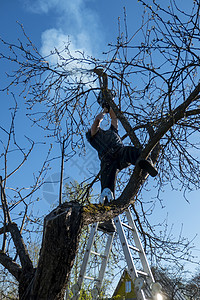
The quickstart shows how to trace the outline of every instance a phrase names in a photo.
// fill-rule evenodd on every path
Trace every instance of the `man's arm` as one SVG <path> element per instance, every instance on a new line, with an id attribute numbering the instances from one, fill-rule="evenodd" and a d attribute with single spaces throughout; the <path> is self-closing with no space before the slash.
<path id="1" fill-rule="evenodd" d="M 91 128 L 91 135 L 92 137 L 98 132 L 100 125 L 100 124 L 102 121 L 106 113 L 106 108 L 104 108 L 104 109 L 101 113 L 97 115 Z"/>
<path id="2" fill-rule="evenodd" d="M 118 120 L 112 108 L 110 108 L 110 112 L 108 113 L 110 113 L 111 123 L 118 131 Z"/>

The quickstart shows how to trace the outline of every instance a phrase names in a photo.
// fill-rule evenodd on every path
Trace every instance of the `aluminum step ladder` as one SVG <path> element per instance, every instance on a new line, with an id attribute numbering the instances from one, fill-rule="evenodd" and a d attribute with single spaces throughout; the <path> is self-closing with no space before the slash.
<path id="1" fill-rule="evenodd" d="M 80 291 L 84 279 L 88 279 L 95 282 L 94 286 L 92 290 L 91 289 L 92 299 L 98 299 L 98 296 L 100 292 L 104 276 L 110 253 L 115 232 L 107 234 L 107 240 L 105 248 L 104 253 L 103 255 L 97 252 L 91 250 L 94 243 L 96 233 L 97 233 L 99 223 L 94 223 L 91 227 L 91 229 L 87 245 L 84 256 L 77 283 L 72 287 L 72 291 L 74 296 L 70 299 L 77 300 L 79 299 Z M 101 260 L 100 268 L 98 276 L 96 278 L 89 276 L 85 275 L 88 262 L 91 255 L 98 256 Z"/>
<path id="2" fill-rule="evenodd" d="M 98 230 L 101 230 L 98 222 L 92 225 L 87 245 L 82 264 L 79 276 L 78 281 L 72 288 L 73 297 L 70 299 L 74 300 L 78 300 L 80 295 L 80 290 L 84 279 L 88 279 L 94 281 L 94 286 L 91 291 L 92 299 L 96 300 L 99 299 L 99 295 L 101 288 L 107 265 L 111 249 L 114 236 L 117 233 L 119 237 L 127 265 L 128 272 L 134 284 L 135 290 L 137 296 L 137 300 L 146 300 L 143 288 L 147 285 L 151 291 L 152 299 L 157 299 L 156 296 L 161 289 L 160 285 L 157 283 L 155 281 L 147 260 L 142 244 L 140 240 L 134 220 L 129 208 L 125 212 L 126 223 L 121 221 L 120 216 L 115 217 L 113 220 L 116 228 L 115 232 L 104 232 L 107 236 L 107 240 L 105 248 L 103 255 L 99 253 L 92 251 L 92 247 L 94 243 L 96 234 Z M 101 257 L 101 262 L 99 272 L 96 278 L 84 275 L 86 274 L 87 265 L 91 254 Z M 105 189 L 100 197 L 100 201 L 102 204 L 107 196 L 108 201 L 112 200 L 112 195 L 111 190 Z M 131 234 L 135 245 L 129 244 L 126 234 L 127 230 Z M 140 269 L 137 269 L 134 262 L 137 253 L 137 261 L 140 260 Z"/>
<path id="3" fill-rule="evenodd" d="M 139 237 L 135 223 L 129 208 L 125 212 L 128 223 L 129 224 L 121 222 L 120 215 L 113 219 L 117 230 L 124 254 L 127 265 L 128 272 L 134 284 L 135 289 L 137 297 L 137 300 L 142 300 L 146 299 L 143 289 L 147 284 L 151 288 L 155 282 L 154 278 L 147 260 L 141 241 Z M 124 228 L 128 229 L 132 234 L 133 239 L 135 245 L 129 244 L 126 236 Z M 135 254 L 137 252 L 141 264 L 141 268 L 137 269 L 134 262 Z"/>

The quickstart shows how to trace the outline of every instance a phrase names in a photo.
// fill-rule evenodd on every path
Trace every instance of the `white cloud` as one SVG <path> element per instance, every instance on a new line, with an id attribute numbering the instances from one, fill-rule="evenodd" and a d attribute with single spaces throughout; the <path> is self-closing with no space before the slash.
<path id="1" fill-rule="evenodd" d="M 56 48 L 59 52 L 63 50 L 66 46 L 68 46 L 70 53 L 73 57 L 77 58 L 81 57 L 81 53 L 79 52 L 84 53 L 88 56 L 92 55 L 92 51 L 89 45 L 89 42 L 87 33 L 82 32 L 80 33 L 76 36 L 72 36 L 64 34 L 61 30 L 53 28 L 42 33 L 42 42 L 41 53 L 44 57 L 45 56 L 49 55 L 51 51 L 52 51 Z M 53 55 L 50 61 L 56 63 L 58 59 L 57 55 Z M 66 58 L 69 58 L 67 52 L 62 52 L 62 56 Z"/>
<path id="2" fill-rule="evenodd" d="M 56 47 L 58 51 L 64 50 L 64 46 L 68 44 L 67 41 L 70 41 L 69 47 L 70 55 L 76 58 L 83 58 L 81 53 L 86 52 L 89 57 L 91 53 L 87 46 L 87 34 L 85 38 L 83 33 L 79 34 L 75 40 L 72 36 L 70 40 L 69 37 L 58 30 L 54 29 L 49 29 L 42 34 L 42 43 L 41 54 L 44 56 L 48 56 L 50 50 L 52 50 Z M 83 63 L 82 60 L 78 61 L 79 60 L 67 60 L 69 58 L 68 51 L 63 51 L 61 56 L 68 61 L 67 65 L 64 67 L 66 75 L 70 77 L 72 81 L 81 80 L 82 83 L 88 85 L 90 88 L 91 86 L 96 87 L 96 83 L 91 83 L 91 73 L 87 71 L 92 68 L 87 62 Z M 56 53 L 47 58 L 50 63 L 53 64 L 62 63 Z M 78 47 L 81 45 L 81 48 Z M 63 67 L 62 70 L 63 72 Z"/>
<path id="3" fill-rule="evenodd" d="M 69 46 L 70 54 L 74 57 L 78 58 L 82 57 L 80 53 L 84 53 L 85 57 L 99 57 L 100 49 L 104 43 L 103 42 L 101 28 L 98 15 L 95 11 L 91 9 L 90 3 L 95 0 L 34 0 L 36 1 L 28 0 L 24 0 L 28 9 L 34 13 L 47 14 L 50 18 L 53 14 L 54 25 L 52 23 L 52 27 L 41 33 L 41 39 L 42 45 L 40 51 L 42 55 L 46 57 L 56 48 L 59 52 L 63 50 L 67 44 Z M 73 78 L 81 78 L 83 83 L 89 82 L 89 75 L 81 69 L 91 69 L 91 66 L 81 64 L 73 61 L 67 68 L 66 72 Z M 46 59 L 52 64 L 60 63 L 59 59 L 57 55 L 53 55 Z M 67 52 L 62 52 L 62 56 L 68 59 Z M 55 20 L 55 15 L 56 17 L 56 23 Z"/>
<path id="4" fill-rule="evenodd" d="M 70 39 L 72 43 L 71 48 L 75 50 L 83 51 L 87 54 L 96 56 L 100 49 L 103 43 L 102 33 L 98 15 L 94 10 L 90 9 L 90 3 L 95 0 L 35 0 L 37 1 L 24 0 L 27 8 L 33 12 L 43 14 L 51 13 L 53 11 L 55 17 L 55 12 L 57 17 L 56 22 L 53 27 L 48 29 L 42 33 L 42 52 L 47 55 L 52 50 L 55 48 L 59 48 Z M 52 40 L 48 42 L 48 36 Z"/>

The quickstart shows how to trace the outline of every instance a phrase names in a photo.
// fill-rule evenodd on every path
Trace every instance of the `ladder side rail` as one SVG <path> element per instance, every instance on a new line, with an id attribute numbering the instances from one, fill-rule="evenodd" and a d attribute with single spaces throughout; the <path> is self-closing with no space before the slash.
<path id="1" fill-rule="evenodd" d="M 93 246 L 95 235 L 98 227 L 98 223 L 93 223 L 95 224 L 92 224 L 90 233 L 87 245 L 84 256 L 80 271 L 79 277 L 78 280 L 78 284 L 80 290 L 83 282 L 83 281 L 86 270 L 87 265 L 89 260 L 90 255 L 92 246 Z"/>
<path id="2" fill-rule="evenodd" d="M 121 221 L 119 216 L 118 216 L 114 218 L 114 220 L 121 243 L 124 254 L 127 264 L 130 276 L 133 282 L 134 282 L 136 278 L 138 278 L 137 270 L 136 269 L 133 260 L 128 244 L 124 231 L 123 227 L 122 226 Z M 145 296 L 143 291 L 142 289 L 136 291 L 137 296 L 137 300 L 145 300 Z"/>
<path id="3" fill-rule="evenodd" d="M 126 216 L 130 227 L 131 226 L 133 228 L 132 232 L 134 241 L 136 246 L 140 251 L 139 254 L 141 263 L 142 263 L 143 268 L 144 272 L 148 274 L 150 276 L 146 278 L 149 285 L 155 282 L 153 275 L 147 260 L 146 255 L 139 236 L 138 233 L 136 226 L 131 213 L 129 208 L 126 212 Z"/>
<path id="4" fill-rule="evenodd" d="M 98 281 L 97 280 L 96 286 L 98 289 L 99 290 L 101 289 L 102 283 L 104 276 L 106 268 L 108 262 L 109 256 L 112 246 L 112 244 L 115 233 L 113 232 L 112 234 L 108 234 L 108 237 L 104 253 L 103 257 L 105 257 L 102 260 L 101 267 L 99 272 Z"/>
<path id="5" fill-rule="evenodd" d="M 128 267 L 130 271 L 130 275 L 133 274 L 133 280 L 138 277 L 136 268 L 135 267 L 130 251 L 126 237 L 122 226 L 121 221 L 119 216 L 118 216 L 114 218 L 114 220 L 120 240 L 122 247 L 126 260 Z"/>

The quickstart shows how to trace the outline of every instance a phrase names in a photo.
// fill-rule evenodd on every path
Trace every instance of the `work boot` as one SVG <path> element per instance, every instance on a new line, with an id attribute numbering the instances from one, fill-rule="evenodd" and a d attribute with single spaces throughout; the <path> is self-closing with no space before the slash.
<path id="1" fill-rule="evenodd" d="M 116 231 L 116 228 L 114 224 L 113 220 L 108 220 L 110 221 L 107 221 L 99 223 L 98 228 L 103 231 L 107 233 L 112 233 Z"/>
<path id="2" fill-rule="evenodd" d="M 100 196 L 100 200 L 99 198 L 100 203 L 106 205 L 111 201 L 114 199 L 112 191 L 108 188 L 104 188 Z"/>
<path id="3" fill-rule="evenodd" d="M 138 163 L 138 164 L 140 167 L 142 169 L 146 171 L 153 177 L 157 176 L 158 172 L 156 168 L 154 167 L 150 158 L 147 159 L 149 160 L 144 159 L 140 159 Z"/>

